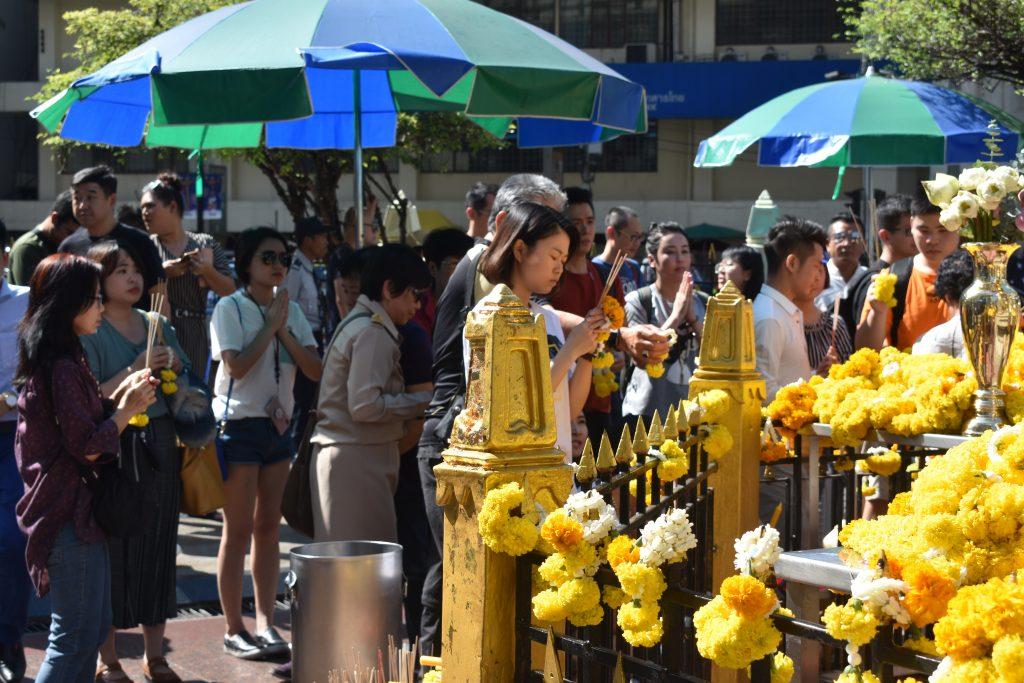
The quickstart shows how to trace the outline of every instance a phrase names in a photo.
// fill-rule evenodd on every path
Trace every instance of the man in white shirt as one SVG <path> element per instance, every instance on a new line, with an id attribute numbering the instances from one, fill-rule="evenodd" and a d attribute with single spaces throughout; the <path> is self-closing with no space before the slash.
<path id="1" fill-rule="evenodd" d="M 0 676 L 0 681 L 20 680 L 25 672 L 26 661 L 21 640 L 27 624 L 27 610 L 32 587 L 25 563 L 25 536 L 19 528 L 15 514 L 15 505 L 24 493 L 24 485 L 18 470 L 14 453 L 14 445 L 17 422 L 17 392 L 12 385 L 18 362 L 18 326 L 26 311 L 28 302 L 28 288 L 9 284 L 5 275 L 9 260 L 6 229 L 0 222 L 0 306 L 0 607 Z"/>
<path id="2" fill-rule="evenodd" d="M 768 271 L 766 281 L 753 304 L 757 366 L 766 383 L 766 400 L 771 402 L 780 387 L 796 381 L 809 379 L 813 373 L 809 363 L 803 326 L 803 314 L 793 301 L 800 293 L 809 297 L 815 282 L 815 276 L 822 266 L 826 237 L 823 229 L 817 223 L 795 218 L 785 218 L 769 230 L 765 249 Z"/>
<path id="3" fill-rule="evenodd" d="M 847 286 L 858 274 L 868 270 L 859 263 L 865 249 L 863 237 L 858 222 L 851 212 L 844 212 L 834 217 L 830 222 L 827 232 L 827 249 L 829 256 L 827 267 L 829 274 L 829 285 L 815 300 L 815 304 L 821 311 L 832 311 L 836 298 L 843 299 L 847 297 Z"/>

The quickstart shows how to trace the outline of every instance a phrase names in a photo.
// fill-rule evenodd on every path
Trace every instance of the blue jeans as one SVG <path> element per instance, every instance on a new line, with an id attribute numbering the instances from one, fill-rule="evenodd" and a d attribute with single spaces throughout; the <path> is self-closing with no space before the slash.
<path id="1" fill-rule="evenodd" d="M 75 536 L 73 524 L 69 523 L 61 530 L 51 551 L 47 564 L 50 577 L 50 597 L 52 609 L 49 642 L 44 661 L 36 678 L 36 683 L 88 683 L 94 680 L 98 649 L 107 637 L 112 622 L 109 555 L 106 541 L 85 544 Z"/>
<path id="2" fill-rule="evenodd" d="M 13 450 L 14 442 L 14 432 L 0 435 L 0 645 L 10 645 L 21 641 L 27 622 L 27 610 L 32 588 L 26 565 L 25 550 L 25 537 L 18 525 L 15 513 L 15 505 L 23 495 L 24 487 L 16 462 Z"/>

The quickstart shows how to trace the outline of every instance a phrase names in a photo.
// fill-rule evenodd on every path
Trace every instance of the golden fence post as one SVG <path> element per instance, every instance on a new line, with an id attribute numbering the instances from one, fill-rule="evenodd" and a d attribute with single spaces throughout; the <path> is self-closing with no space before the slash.
<path id="1" fill-rule="evenodd" d="M 465 334 L 469 344 L 470 367 L 465 408 L 455 421 L 450 447 L 443 454 L 444 461 L 435 467 L 438 504 L 444 508 L 442 660 L 444 680 L 456 683 L 481 681 L 504 683 L 514 680 L 516 558 L 487 549 L 478 531 L 477 514 L 489 489 L 515 480 L 525 491 L 524 509 L 529 512 L 539 503 L 549 509 L 563 504 L 572 487 L 572 472 L 556 444 L 556 434 L 545 323 L 541 316 L 535 319 L 509 288 L 500 285 L 488 296 L 482 309 L 467 316 Z"/>
<path id="2" fill-rule="evenodd" d="M 728 393 L 734 405 L 720 421 L 733 434 L 734 444 L 732 451 L 719 459 L 717 472 L 714 479 L 714 507 L 712 576 L 715 593 L 723 580 L 734 573 L 733 560 L 733 543 L 736 538 L 759 523 L 759 489 L 761 409 L 765 394 L 765 384 L 757 370 L 752 305 L 732 283 L 727 283 L 720 293 L 709 300 L 699 358 L 699 367 L 690 382 L 689 393 L 691 398 L 707 390 L 720 389 Z M 714 681 L 740 680 L 741 672 L 714 667 Z"/>

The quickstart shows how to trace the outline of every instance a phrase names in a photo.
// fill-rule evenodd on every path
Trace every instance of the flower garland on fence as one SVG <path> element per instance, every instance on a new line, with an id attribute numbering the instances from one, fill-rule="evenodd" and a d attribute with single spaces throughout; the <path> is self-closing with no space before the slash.
<path id="1" fill-rule="evenodd" d="M 771 579 L 774 563 L 780 555 L 778 532 L 767 525 L 748 532 L 735 542 L 736 555 L 734 563 L 740 573 L 723 580 L 718 595 L 695 612 L 693 619 L 696 630 L 697 648 L 701 656 L 724 668 L 743 669 L 776 651 L 781 643 L 782 635 L 774 625 L 770 616 L 778 612 L 791 617 L 793 613 L 781 608 L 776 593 L 765 583 Z M 782 653 L 776 653 L 772 660 L 772 682 L 784 683 L 792 677 L 793 670 L 792 661 Z"/>

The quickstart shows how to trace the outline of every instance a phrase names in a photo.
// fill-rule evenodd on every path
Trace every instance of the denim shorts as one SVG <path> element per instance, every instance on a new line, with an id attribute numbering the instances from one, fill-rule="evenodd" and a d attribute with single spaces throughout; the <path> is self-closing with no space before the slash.
<path id="1" fill-rule="evenodd" d="M 294 454 L 294 447 L 290 430 L 280 435 L 269 417 L 232 419 L 227 421 L 220 437 L 220 451 L 227 464 L 249 464 L 267 466 L 291 458 Z"/>

